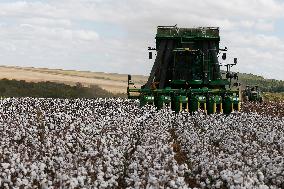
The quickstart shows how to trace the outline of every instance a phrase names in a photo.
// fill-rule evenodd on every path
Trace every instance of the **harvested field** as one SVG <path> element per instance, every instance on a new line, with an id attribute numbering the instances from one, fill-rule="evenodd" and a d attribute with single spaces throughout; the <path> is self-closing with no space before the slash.
<path id="1" fill-rule="evenodd" d="M 80 83 L 84 86 L 97 85 L 106 90 L 110 92 L 115 94 L 120 93 L 126 93 L 127 83 L 127 75 L 123 74 L 106 73 L 98 72 L 79 71 L 69 70 L 52 69 L 42 68 L 17 67 L 5 66 L 0 66 L 0 79 L 7 79 L 24 80 L 28 82 L 35 82 L 48 81 L 67 84 L 70 85 L 76 85 L 76 83 Z M 138 87 L 145 83 L 147 77 L 141 76 L 135 76 L 134 74 L 133 78 L 136 82 Z"/>

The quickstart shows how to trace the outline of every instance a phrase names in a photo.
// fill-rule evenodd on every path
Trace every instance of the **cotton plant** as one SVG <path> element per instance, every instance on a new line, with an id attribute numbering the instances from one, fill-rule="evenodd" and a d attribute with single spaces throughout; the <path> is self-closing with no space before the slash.
<path id="1" fill-rule="evenodd" d="M 205 115 L 203 111 L 192 114 L 182 112 L 177 114 L 168 109 L 158 110 L 152 106 L 139 107 L 139 101 L 120 99 L 64 99 L 22 98 L 8 98 L 0 100 L 0 188 L 7 188 L 170 188 L 283 188 L 284 172 L 283 158 L 284 144 L 284 131 L 283 106 L 279 103 L 270 103 L 258 104 L 251 103 L 243 104 L 244 113 L 233 113 L 227 116 L 221 114 Z"/>
<path id="2" fill-rule="evenodd" d="M 193 168 L 193 172 L 197 180 L 203 187 L 220 188 L 220 180 L 223 186 L 236 188 L 241 187 L 252 188 L 264 187 L 267 185 L 274 187 L 283 187 L 282 175 L 284 168 L 282 158 L 281 143 L 279 139 L 282 139 L 283 129 L 284 123 L 282 118 L 278 117 L 265 116 L 254 113 L 250 114 L 244 113 L 239 113 L 228 116 L 220 115 L 212 115 L 202 119 L 204 115 L 195 115 L 188 120 L 188 116 L 179 116 L 177 122 L 177 130 L 180 142 L 187 154 Z M 275 161 L 270 161 L 272 156 Z"/>

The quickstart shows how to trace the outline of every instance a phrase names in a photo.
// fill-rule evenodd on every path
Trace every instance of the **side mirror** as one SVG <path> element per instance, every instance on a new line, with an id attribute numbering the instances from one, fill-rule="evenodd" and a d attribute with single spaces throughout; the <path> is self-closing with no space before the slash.
<path id="1" fill-rule="evenodd" d="M 150 53 L 149 51 L 149 59 L 152 59 L 152 55 L 153 56 L 151 51 Z"/>
<path id="2" fill-rule="evenodd" d="M 237 64 L 238 61 L 237 58 L 234 58 L 234 64 Z"/>
<path id="3" fill-rule="evenodd" d="M 222 58 L 224 60 L 226 60 L 226 53 L 223 53 Z"/>
<path id="4" fill-rule="evenodd" d="M 128 75 L 128 81 L 131 81 L 132 79 L 131 75 Z"/>

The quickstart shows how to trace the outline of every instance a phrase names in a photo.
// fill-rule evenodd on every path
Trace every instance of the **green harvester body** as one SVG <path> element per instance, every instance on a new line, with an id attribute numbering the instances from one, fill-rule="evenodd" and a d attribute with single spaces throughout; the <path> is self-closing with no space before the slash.
<path id="1" fill-rule="evenodd" d="M 139 99 L 141 107 L 147 104 L 152 104 L 161 109 L 166 106 L 177 112 L 184 111 L 194 112 L 201 109 L 210 114 L 218 112 L 223 112 L 227 115 L 236 110 L 240 111 L 239 89 L 232 90 L 231 85 L 232 79 L 236 79 L 238 75 L 230 73 L 230 67 L 236 64 L 236 58 L 234 64 L 230 64 L 226 65 L 227 69 L 226 78 L 223 78 L 220 70 L 220 64 L 218 60 L 219 51 L 227 51 L 227 49 L 219 49 L 220 38 L 219 33 L 219 28 L 213 27 L 191 28 L 178 28 L 175 26 L 160 26 L 157 28 L 156 41 L 156 48 L 148 48 L 151 51 L 156 51 L 156 58 L 149 77 L 147 83 L 139 89 L 131 87 L 135 84 L 131 81 L 131 77 L 129 74 L 127 93 L 129 99 Z M 226 54 L 224 53 L 222 58 L 226 60 Z M 150 52 L 148 57 L 152 57 L 152 52 Z"/>

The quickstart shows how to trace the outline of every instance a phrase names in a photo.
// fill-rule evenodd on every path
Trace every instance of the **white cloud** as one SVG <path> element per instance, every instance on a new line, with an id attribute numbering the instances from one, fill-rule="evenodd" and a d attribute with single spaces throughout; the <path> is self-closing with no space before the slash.
<path id="1" fill-rule="evenodd" d="M 237 69 L 242 72 L 250 72 L 280 79 L 284 79 L 281 73 L 283 65 L 284 39 L 276 35 L 275 28 L 276 19 L 284 19 L 284 3 L 274 0 L 218 0 L 214 1 L 210 0 L 197 1 L 191 0 L 180 0 L 175 2 L 168 0 L 123 0 L 119 1 L 111 0 L 71 0 L 23 1 L 0 3 L 0 41 L 1 57 L 7 64 L 37 66 L 44 65 L 54 67 L 100 71 L 144 74 L 148 74 L 152 65 L 147 59 L 146 48 L 154 44 L 155 26 L 160 25 L 176 25 L 185 27 L 206 26 L 219 26 L 221 30 L 222 44 L 231 47 L 232 55 L 240 57 L 240 63 Z M 122 31 L 124 35 L 119 35 Z"/>
<path id="2" fill-rule="evenodd" d="M 274 23 L 273 21 L 269 21 L 260 19 L 258 20 L 241 20 L 239 26 L 245 28 L 243 29 L 248 29 L 252 30 L 254 29 L 260 31 L 268 31 L 270 32 L 274 30 L 275 29 L 274 27 Z"/>
<path id="3" fill-rule="evenodd" d="M 70 27 L 72 26 L 72 22 L 70 20 L 64 19 L 45 18 L 43 18 L 45 17 L 30 17 L 32 18 L 27 18 L 19 19 L 19 22 L 24 23 L 30 24 L 31 25 L 35 25 L 53 27 Z"/>

